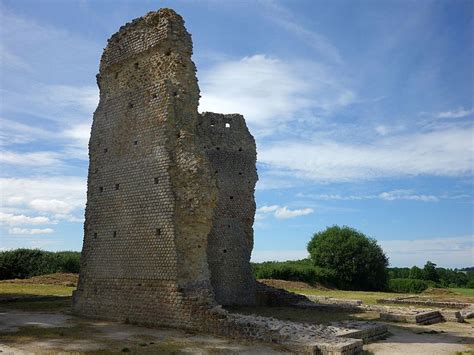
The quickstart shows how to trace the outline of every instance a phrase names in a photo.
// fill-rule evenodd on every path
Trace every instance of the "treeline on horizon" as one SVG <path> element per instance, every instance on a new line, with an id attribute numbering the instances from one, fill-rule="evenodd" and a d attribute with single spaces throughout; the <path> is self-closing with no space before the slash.
<path id="1" fill-rule="evenodd" d="M 20 279 L 60 272 L 79 273 L 80 263 L 80 252 L 70 251 L 53 252 L 36 249 L 28 249 L 23 248 L 0 252 L 0 280 L 19 278 Z M 474 288 L 474 266 L 461 269 L 441 268 L 428 261 L 423 268 L 415 267 L 399 267 L 387 268 L 389 279 L 385 290 L 396 292 L 421 292 L 430 287 L 447 287 Z M 342 282 L 335 270 L 314 266 L 312 260 L 308 258 L 294 261 L 251 263 L 252 272 L 256 279 L 275 279 L 305 282 L 312 285 L 318 284 L 339 289 L 354 290 L 370 290 L 359 285 Z"/>
<path id="2" fill-rule="evenodd" d="M 51 252 L 38 249 L 30 249 L 23 248 L 12 250 L 0 252 L 0 280 L 11 279 L 22 279 L 42 275 L 61 272 L 68 273 L 79 273 L 80 265 L 80 252 L 70 251 Z"/>
<path id="3" fill-rule="evenodd" d="M 389 277 L 388 284 L 384 290 L 388 291 L 406 293 L 419 293 L 430 287 L 447 288 L 474 288 L 474 267 L 470 267 L 461 269 L 455 269 L 438 267 L 432 262 L 428 261 L 423 269 L 416 266 L 403 268 L 397 267 L 387 268 Z M 252 272 L 256 279 L 276 279 L 292 281 L 299 281 L 314 285 L 318 284 L 329 287 L 350 290 L 368 290 L 352 285 L 342 284 L 337 278 L 332 270 L 315 267 L 310 258 L 300 260 L 279 262 L 275 261 L 256 263 L 251 263 Z"/>

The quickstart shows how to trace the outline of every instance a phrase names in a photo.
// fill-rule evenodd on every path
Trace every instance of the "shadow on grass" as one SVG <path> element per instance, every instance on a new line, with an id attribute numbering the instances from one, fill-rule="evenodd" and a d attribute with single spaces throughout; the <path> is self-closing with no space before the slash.
<path id="1" fill-rule="evenodd" d="M 65 311 L 70 310 L 71 307 L 72 297 L 58 297 L 47 300 L 43 300 L 43 298 L 39 298 L 36 300 L 32 300 L 28 298 L 20 298 L 14 301 L 6 301 L 0 302 L 0 310 L 10 310 L 33 311 L 49 312 L 54 311 Z"/>

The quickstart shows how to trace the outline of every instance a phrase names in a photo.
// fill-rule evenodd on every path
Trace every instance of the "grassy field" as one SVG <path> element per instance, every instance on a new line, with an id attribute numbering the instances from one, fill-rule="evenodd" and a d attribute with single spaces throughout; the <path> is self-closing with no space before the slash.
<path id="1" fill-rule="evenodd" d="M 474 300 L 474 289 L 464 288 L 453 288 L 449 289 L 456 293 L 462 295 L 466 296 L 473 297 L 473 302 Z"/>
<path id="2" fill-rule="evenodd" d="M 0 296 L 63 296 L 71 296 L 73 291 L 75 287 L 60 285 L 29 284 L 13 283 L 2 282 L 0 285 Z"/>

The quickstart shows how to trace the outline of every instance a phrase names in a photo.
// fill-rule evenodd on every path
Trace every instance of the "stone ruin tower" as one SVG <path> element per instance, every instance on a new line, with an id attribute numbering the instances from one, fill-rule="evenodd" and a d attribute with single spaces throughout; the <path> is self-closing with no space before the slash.
<path id="1" fill-rule="evenodd" d="M 73 296 L 73 311 L 80 315 L 145 325 L 166 326 L 197 330 L 225 336 L 285 344 L 295 350 L 313 354 L 348 355 L 362 351 L 362 340 L 337 337 L 333 328 L 228 312 L 219 305 L 299 305 L 308 306 L 308 298 L 256 283 L 252 276 L 249 262 L 253 244 L 253 224 L 255 211 L 254 190 L 257 179 L 255 141 L 247 129 L 244 118 L 237 114 L 197 113 L 199 93 L 192 56 L 192 42 L 181 17 L 169 8 L 150 13 L 124 26 L 110 38 L 102 56 L 97 80 L 100 91 L 100 102 L 94 114 L 89 150 L 88 186 L 81 268 L 78 286 Z"/>
<path id="2" fill-rule="evenodd" d="M 145 324 L 197 328 L 202 324 L 205 311 L 217 305 L 255 304 L 255 281 L 251 274 L 249 260 L 253 246 L 254 190 L 257 179 L 256 168 L 256 146 L 242 115 L 198 114 L 199 89 L 192 60 L 192 42 L 181 17 L 170 9 L 161 9 L 125 25 L 110 38 L 102 56 L 97 80 L 100 91 L 100 101 L 94 115 L 89 148 L 89 164 L 86 214 L 79 286 L 73 297 L 73 308 L 76 313 L 88 316 Z"/>

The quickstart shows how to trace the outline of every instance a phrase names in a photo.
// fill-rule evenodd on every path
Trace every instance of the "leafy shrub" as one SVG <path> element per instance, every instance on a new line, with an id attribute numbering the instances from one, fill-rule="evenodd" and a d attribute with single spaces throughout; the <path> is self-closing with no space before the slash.
<path id="1" fill-rule="evenodd" d="M 320 283 L 323 284 L 334 284 L 335 275 L 331 270 L 314 267 L 309 259 L 302 259 L 304 260 L 279 262 L 251 263 L 253 275 L 258 279 L 278 279 L 292 281 L 300 281 L 312 284 Z"/>
<path id="2" fill-rule="evenodd" d="M 404 293 L 421 293 L 429 287 L 429 283 L 423 280 L 413 279 L 401 278 L 399 279 L 393 279 L 389 280 L 389 290 L 393 292 Z"/>
<path id="3" fill-rule="evenodd" d="M 59 272 L 79 273 L 80 253 L 68 251 L 60 252 L 54 252 L 44 251 L 37 249 L 18 249 L 14 250 L 0 252 L 0 279 L 27 278 L 35 276 Z"/>
<path id="4" fill-rule="evenodd" d="M 381 248 L 374 239 L 369 238 L 362 233 L 352 228 L 346 226 L 342 227 L 336 226 L 332 226 L 321 232 L 314 234 L 312 239 L 308 244 L 308 251 L 314 266 L 317 267 L 330 270 L 334 273 L 334 279 L 335 283 L 339 288 L 355 290 L 381 290 L 386 288 L 388 280 L 388 259 Z"/>

